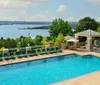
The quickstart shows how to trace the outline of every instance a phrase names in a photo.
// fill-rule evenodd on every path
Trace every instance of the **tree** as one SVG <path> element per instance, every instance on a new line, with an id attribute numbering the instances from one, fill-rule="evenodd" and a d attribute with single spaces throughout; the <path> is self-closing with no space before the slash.
<path id="1" fill-rule="evenodd" d="M 41 45 L 41 42 L 43 37 L 39 35 L 38 34 L 35 38 L 35 44 L 37 45 Z"/>
<path id="2" fill-rule="evenodd" d="M 30 44 L 31 40 L 32 40 L 31 37 L 24 37 L 22 43 L 24 44 L 21 46 L 25 47 L 29 45 L 27 44 Z"/>
<path id="3" fill-rule="evenodd" d="M 57 37 L 59 33 L 61 33 L 65 36 L 66 35 L 71 35 L 72 34 L 72 30 L 70 25 L 69 25 L 67 21 L 65 21 L 60 18 L 58 19 L 54 19 L 53 21 L 51 26 L 50 24 L 49 30 L 50 36 L 53 36 L 51 37 L 56 38 Z"/>
<path id="4" fill-rule="evenodd" d="M 6 47 L 7 44 L 5 44 L 9 42 L 6 42 L 6 39 L 2 39 L 1 37 L 0 42 L 0 49 L 2 47 Z"/>
<path id="5" fill-rule="evenodd" d="M 78 24 L 75 26 L 75 32 L 78 32 L 90 29 L 96 31 L 97 31 L 98 26 L 99 26 L 98 22 L 94 21 L 96 20 L 89 17 L 85 17 L 85 18 L 79 20 Z"/>
<path id="6" fill-rule="evenodd" d="M 2 54 L 4 49 L 6 48 L 4 47 L 3 46 L 0 50 L 0 54 Z"/>
<path id="7" fill-rule="evenodd" d="M 64 38 L 62 33 L 59 33 L 58 37 L 56 39 L 55 46 L 60 46 L 60 45 L 64 40 Z"/>
<path id="8" fill-rule="evenodd" d="M 100 24 L 98 28 L 97 27 L 97 32 L 100 32 Z"/>
<path id="9" fill-rule="evenodd" d="M 42 42 L 41 40 L 42 45 L 45 45 L 43 46 L 48 45 L 47 38 L 45 37 L 44 36 Z"/>

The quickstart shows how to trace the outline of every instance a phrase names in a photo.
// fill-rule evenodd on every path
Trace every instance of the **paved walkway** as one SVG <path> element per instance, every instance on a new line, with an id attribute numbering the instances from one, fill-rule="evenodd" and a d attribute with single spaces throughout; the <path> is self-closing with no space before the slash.
<path id="1" fill-rule="evenodd" d="M 100 71 L 99 71 L 97 72 L 96 72 L 85 75 L 78 77 L 68 80 L 61 82 L 59 82 L 51 85 L 100 85 Z"/>

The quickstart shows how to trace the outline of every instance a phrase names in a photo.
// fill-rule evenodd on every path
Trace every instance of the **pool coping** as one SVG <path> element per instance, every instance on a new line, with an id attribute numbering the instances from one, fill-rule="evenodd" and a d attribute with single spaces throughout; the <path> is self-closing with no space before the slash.
<path id="1" fill-rule="evenodd" d="M 18 57 L 17 60 L 15 59 L 16 60 L 10 59 L 15 62 L 8 63 L 8 61 L 6 60 L 0 61 L 0 66 L 4 65 L 13 64 L 24 62 L 32 61 L 37 60 L 48 58 L 50 58 L 57 57 L 58 55 L 58 57 L 66 55 L 75 54 L 82 56 L 92 55 L 99 58 L 100 57 L 100 53 L 99 56 L 97 53 L 89 52 L 84 52 L 84 53 L 76 51 L 70 50 L 63 50 L 63 52 L 61 53 L 57 53 L 44 55 L 35 56 L 29 57 L 28 55 L 28 58 L 23 58 L 25 59 L 21 58 L 19 59 Z M 5 62 L 4 63 L 4 61 L 5 61 Z"/>
<path id="2" fill-rule="evenodd" d="M 34 61 L 45 59 L 55 58 L 58 57 L 62 57 L 68 55 L 72 55 L 76 53 L 72 53 L 73 54 L 70 54 L 58 55 L 55 56 L 42 58 L 31 60 L 19 62 L 10 63 L 8 64 L 0 65 L 0 66 L 4 66 L 9 65 L 21 63 Z M 78 54 L 76 54 L 76 55 L 77 55 Z"/>

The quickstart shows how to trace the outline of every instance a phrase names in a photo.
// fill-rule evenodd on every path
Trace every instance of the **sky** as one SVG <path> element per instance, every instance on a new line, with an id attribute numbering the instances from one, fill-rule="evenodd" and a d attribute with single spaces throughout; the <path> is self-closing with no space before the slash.
<path id="1" fill-rule="evenodd" d="M 80 19 L 88 16 L 97 20 L 98 21 L 100 21 L 100 0 L 0 0 L 0 21 L 51 21 L 56 18 L 61 18 L 68 21 L 78 21 Z"/>

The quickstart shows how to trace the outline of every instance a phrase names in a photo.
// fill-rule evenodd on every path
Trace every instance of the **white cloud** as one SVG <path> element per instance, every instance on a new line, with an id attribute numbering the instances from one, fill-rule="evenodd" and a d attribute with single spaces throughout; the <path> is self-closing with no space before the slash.
<path id="1" fill-rule="evenodd" d="M 100 0 L 88 0 L 88 2 L 90 2 L 100 4 Z"/>
<path id="2" fill-rule="evenodd" d="M 4 20 L 15 21 L 48 21 L 53 19 L 51 16 L 47 16 L 47 11 L 43 12 L 45 13 L 37 14 L 30 14 L 24 10 L 19 10 L 21 11 L 17 10 L 1 10 L 0 16 L 0 20 Z"/>
<path id="3" fill-rule="evenodd" d="M 65 20 L 70 21 L 78 21 L 84 17 L 77 17 L 77 18 L 73 16 L 68 16 L 70 17 L 65 18 Z"/>
<path id="4" fill-rule="evenodd" d="M 66 5 L 60 5 L 58 9 L 57 8 L 56 12 L 62 12 L 67 8 Z"/>
<path id="5" fill-rule="evenodd" d="M 95 20 L 100 22 L 100 18 L 94 18 Z"/>
<path id="6" fill-rule="evenodd" d="M 0 8 L 22 8 L 30 6 L 36 3 L 48 2 L 47 1 L 49 0 L 0 0 Z"/>
<path id="7" fill-rule="evenodd" d="M 70 21 L 76 21 L 78 20 L 73 17 L 75 16 L 70 16 L 65 19 L 65 20 Z"/>
<path id="8" fill-rule="evenodd" d="M 73 21 L 75 19 L 73 18 L 75 17 L 71 16 L 67 18 L 68 20 L 69 21 Z"/>
<path id="9" fill-rule="evenodd" d="M 29 14 L 26 10 L 25 12 L 25 8 L 29 7 L 35 4 L 44 3 L 48 1 L 49 0 L 0 0 L 0 20 L 10 20 L 8 21 L 12 20 L 10 21 L 16 20 L 21 21 L 25 20 L 30 21 L 42 20 L 41 21 L 43 20 L 46 21 L 50 19 L 50 17 L 47 17 L 48 13 L 48 11 L 44 12 L 44 14 L 31 14 L 33 13 Z"/>

